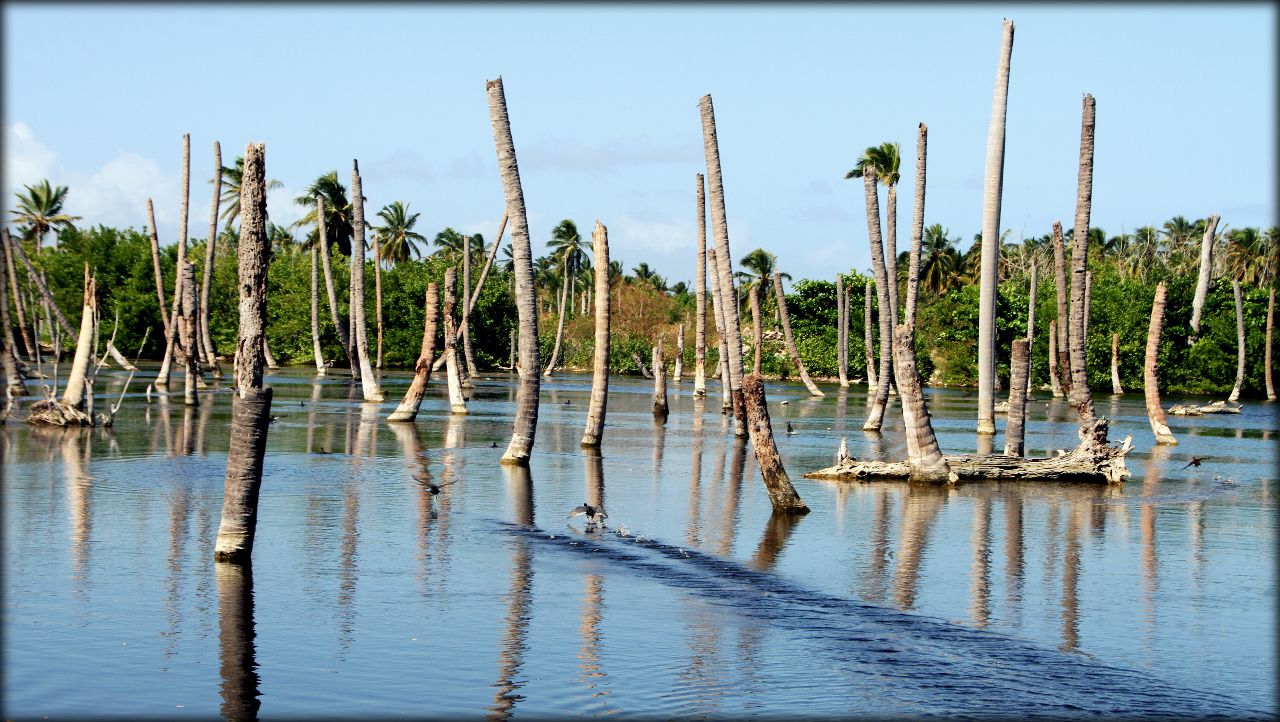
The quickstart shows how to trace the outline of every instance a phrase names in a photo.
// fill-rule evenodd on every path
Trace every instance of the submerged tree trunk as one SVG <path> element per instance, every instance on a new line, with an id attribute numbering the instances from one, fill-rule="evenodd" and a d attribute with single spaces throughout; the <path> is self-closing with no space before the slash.
<path id="1" fill-rule="evenodd" d="M 669 411 L 666 384 L 666 367 L 663 348 L 663 342 L 660 336 L 657 346 L 652 347 L 652 372 L 654 379 L 654 387 L 652 411 L 654 418 L 665 424 Z"/>
<path id="2" fill-rule="evenodd" d="M 1034 346 L 1034 338 L 1036 299 L 1038 284 L 1038 265 L 1033 259 L 1029 287 L 1027 332 L 1026 336 L 1028 343 L 1028 362 L 1026 386 L 1026 395 L 1029 400 L 1032 394 L 1032 375 L 1030 361 L 1031 350 Z"/>
<path id="3" fill-rule="evenodd" d="M 318 375 L 324 375 L 326 370 L 320 339 L 318 282 L 318 258 L 319 250 L 314 244 L 310 250 L 311 274 L 311 332 L 313 344 L 313 355 Z M 322 239 L 316 244 L 323 243 Z"/>
<path id="4" fill-rule="evenodd" d="M 316 203 L 317 225 L 317 241 L 320 246 L 320 257 L 325 280 L 327 299 L 330 310 L 331 318 L 347 361 L 352 378 L 356 380 L 360 378 L 359 365 L 351 356 L 351 345 L 348 332 L 348 325 L 340 319 L 333 275 L 331 266 L 329 245 L 326 226 L 323 197 L 318 197 Z"/>
<path id="5" fill-rule="evenodd" d="M 752 318 L 753 330 L 753 373 L 758 375 L 762 373 L 763 330 L 761 323 L 760 297 L 762 280 L 757 280 L 751 287 L 749 291 L 749 305 Z"/>
<path id="6" fill-rule="evenodd" d="M 718 340 L 718 374 L 722 392 L 722 414 L 732 410 L 731 386 L 729 376 L 727 334 L 725 330 L 724 310 L 725 304 L 719 289 L 716 254 L 714 249 L 708 249 L 707 254 L 709 266 L 713 269 L 710 278 L 710 284 L 713 300 L 713 313 Z"/>
<path id="7" fill-rule="evenodd" d="M 365 315 L 364 268 L 365 225 L 361 178 L 358 167 L 358 161 L 353 160 L 351 199 L 354 235 L 352 243 L 350 297 L 349 305 L 353 339 L 360 371 L 363 399 L 367 401 L 383 401 L 383 395 L 370 364 Z"/>
<path id="8" fill-rule="evenodd" d="M 499 168 L 507 208 L 512 220 L 512 247 L 516 300 L 519 322 L 520 383 L 517 391 L 516 414 L 511 441 L 502 459 L 502 463 L 526 465 L 534 442 L 538 415 L 538 401 L 540 378 L 536 303 L 529 235 L 524 201 L 501 77 L 485 82 Z"/>
<path id="9" fill-rule="evenodd" d="M 248 563 L 252 551 L 267 435 L 269 427 L 272 389 L 263 387 L 263 337 L 266 321 L 266 285 L 270 249 L 266 237 L 266 201 L 264 145 L 252 144 L 246 148 L 241 189 L 241 230 L 238 249 L 239 326 L 235 370 L 236 390 L 232 404 L 231 437 L 228 453 L 221 517 L 215 548 L 215 560 L 239 563 Z"/>
<path id="10" fill-rule="evenodd" d="M 1052 394 L 1055 398 L 1064 396 L 1063 390 L 1058 378 L 1057 367 L 1058 352 L 1057 343 L 1057 327 L 1058 321 L 1055 319 L 1050 321 L 1049 332 L 1048 367 Z"/>
<path id="11" fill-rule="evenodd" d="M 415 364 L 415 375 L 400 404 L 388 417 L 388 421 L 401 421 L 410 422 L 415 421 L 431 375 L 438 315 L 438 290 L 435 282 L 429 282 L 425 294 L 424 332 L 419 356 Z"/>
<path id="12" fill-rule="evenodd" d="M 846 297 L 842 274 L 837 274 L 836 288 L 837 292 L 837 374 L 839 383 L 842 388 L 849 387 L 848 372 L 847 333 L 848 329 L 847 320 L 847 308 Z"/>
<path id="13" fill-rule="evenodd" d="M 215 253 L 218 215 L 220 203 L 222 172 L 220 145 L 219 141 L 214 141 L 214 172 L 209 233 L 206 243 L 206 253 L 200 292 L 198 323 L 201 350 L 204 356 L 205 364 L 211 371 L 215 378 L 222 378 L 222 372 L 217 362 L 216 350 L 209 327 L 210 317 L 209 300 L 215 262 Z"/>
<path id="14" fill-rule="evenodd" d="M 1234 386 L 1228 400 L 1232 402 L 1238 402 L 1244 381 L 1246 363 L 1245 358 L 1245 330 L 1243 316 L 1243 307 L 1241 286 L 1238 278 L 1233 278 L 1232 283 L 1235 311 L 1237 334 L 1237 373 Z"/>
<path id="15" fill-rule="evenodd" d="M 875 278 L 879 314 L 880 346 L 879 383 L 866 420 L 863 426 L 863 431 L 879 431 L 882 425 L 891 382 L 891 366 L 893 358 L 893 322 L 889 294 L 889 285 L 881 240 L 875 170 L 869 166 L 864 169 L 864 184 L 867 212 L 867 221 L 873 273 Z"/>
<path id="16" fill-rule="evenodd" d="M 1166 416 L 1160 400 L 1158 384 L 1158 362 L 1160 342 L 1163 327 L 1167 293 L 1164 282 L 1159 282 L 1156 287 L 1150 319 L 1144 362 L 1144 391 L 1147 413 L 1157 444 L 1168 445 L 1176 445 L 1177 441 L 1169 429 Z"/>
<path id="17" fill-rule="evenodd" d="M 1191 333 L 1188 339 L 1189 345 L 1194 343 L 1199 335 L 1202 311 L 1207 295 L 1212 273 L 1214 244 L 1216 228 L 1220 217 L 1213 213 L 1207 220 L 1202 242 L 1199 272 L 1192 308 L 1192 314 L 1190 323 Z"/>
<path id="18" fill-rule="evenodd" d="M 879 384 L 874 352 L 872 325 L 873 321 L 872 312 L 873 282 L 868 282 L 865 287 L 864 298 L 864 351 L 868 391 L 878 388 Z"/>
<path id="19" fill-rule="evenodd" d="M 462 394 L 461 385 L 459 352 L 454 334 L 455 330 L 454 312 L 456 301 L 457 269 L 451 266 L 445 269 L 443 290 L 444 296 L 443 318 L 444 332 L 444 352 L 445 356 L 449 399 L 452 414 L 468 414 L 466 402 Z"/>
<path id="20" fill-rule="evenodd" d="M 1011 357 L 1010 390 L 1005 431 L 1005 444 L 1004 453 L 1009 456 L 1022 457 L 1024 448 L 1024 428 L 1027 405 L 1027 380 L 1030 364 L 1030 341 L 1026 339 L 1016 339 L 1012 344 Z"/>
<path id="21" fill-rule="evenodd" d="M 977 433 L 982 434 L 995 434 L 994 404 L 996 365 L 996 302 L 1002 192 L 1008 92 L 1014 25 L 1012 21 L 1005 19 L 1002 25 L 1002 41 L 995 83 L 987 143 L 982 221 L 981 282 L 978 340 L 978 414 Z"/>
<path id="22" fill-rule="evenodd" d="M 750 435 L 763 481 L 773 509 L 775 513 L 796 514 L 807 514 L 809 510 L 795 489 L 784 468 L 774 440 L 762 377 L 758 374 L 752 374 L 743 380 L 743 398 L 747 413 Z"/>
<path id="23" fill-rule="evenodd" d="M 556 334 L 552 352 L 544 373 L 545 376 L 550 376 L 558 363 L 563 336 L 566 312 L 566 302 L 568 294 L 569 274 L 567 264 L 562 267 L 562 288 L 559 301 L 559 315 Z"/>
<path id="24" fill-rule="evenodd" d="M 1121 382 L 1119 371 L 1118 348 L 1118 333 L 1113 332 L 1112 337 L 1111 370 L 1112 392 L 1115 394 L 1123 394 L 1124 392 Z"/>
<path id="25" fill-rule="evenodd" d="M 947 483 L 955 480 L 946 460 L 941 453 L 931 421 L 920 383 L 914 345 L 914 325 L 905 324 L 896 328 L 894 350 L 898 373 L 897 378 L 907 435 L 909 456 L 908 460 L 909 470 L 908 478 L 912 481 L 932 483 Z"/>
<path id="26" fill-rule="evenodd" d="M 185 364 L 185 355 L 192 347 L 188 339 L 178 339 L 184 330 L 177 320 L 182 295 L 180 270 L 186 258 L 188 227 L 188 216 L 190 165 L 190 134 L 183 134 L 183 159 L 182 194 L 180 200 L 179 231 L 177 245 L 177 258 L 175 266 L 175 284 L 170 313 L 170 321 L 166 342 L 166 351 L 154 383 L 158 387 L 169 385 L 172 363 Z"/>
<path id="27" fill-rule="evenodd" d="M 1274 315 L 1275 287 L 1269 289 L 1264 351 L 1264 375 L 1267 400 L 1276 400 L 1276 395 L 1273 383 L 1271 358 L 1272 359 L 1271 343 L 1272 337 Z"/>
<path id="28" fill-rule="evenodd" d="M 95 333 L 94 315 L 96 304 L 96 279 L 90 274 L 87 262 L 84 268 L 84 276 L 81 323 L 72 366 L 65 385 L 61 403 L 80 411 L 86 411 L 86 392 L 89 388 L 86 382 L 89 366 L 94 356 L 93 341 Z"/>
<path id="29" fill-rule="evenodd" d="M 1071 381 L 1069 399 L 1079 412 L 1082 429 L 1092 426 L 1094 419 L 1094 404 L 1087 384 L 1085 337 L 1087 239 L 1090 219 L 1092 186 L 1095 122 L 1095 102 L 1093 96 L 1086 94 L 1083 99 L 1082 122 L 1076 211 L 1072 245 L 1072 276 L 1071 281 L 1070 344 Z"/>
<path id="30" fill-rule="evenodd" d="M 774 270 L 772 280 L 781 320 L 786 345 L 800 377 L 811 395 L 821 397 L 825 395 L 814 383 L 807 372 L 800 357 L 797 346 L 793 337 L 789 319 L 789 314 L 784 295 L 779 271 Z"/>
<path id="31" fill-rule="evenodd" d="M 581 447 L 598 448 L 601 443 L 607 408 L 610 362 L 610 297 L 608 280 L 609 257 L 607 228 L 597 220 L 592 235 L 594 264 L 595 310 L 595 330 L 593 356 L 593 371 L 592 388 L 584 434 L 580 443 Z"/>
<path id="32" fill-rule="evenodd" d="M 706 396 L 706 297 L 707 263 L 704 180 L 703 174 L 696 174 L 697 222 L 697 229 L 695 319 L 695 396 Z"/>
<path id="33" fill-rule="evenodd" d="M 1062 227 L 1060 221 L 1054 221 L 1052 228 L 1052 239 L 1055 269 L 1055 276 L 1057 307 L 1057 337 L 1056 342 L 1057 358 L 1050 363 L 1057 363 L 1057 374 L 1063 393 L 1070 394 L 1071 389 L 1071 380 L 1070 346 L 1071 326 L 1068 296 L 1069 292 Z"/>

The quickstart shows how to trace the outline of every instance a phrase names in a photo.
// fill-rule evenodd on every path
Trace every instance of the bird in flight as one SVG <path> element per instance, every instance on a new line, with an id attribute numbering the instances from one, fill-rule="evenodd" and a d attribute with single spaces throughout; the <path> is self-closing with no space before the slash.
<path id="1" fill-rule="evenodd" d="M 1199 467 L 1202 461 L 1214 458 L 1210 456 L 1197 457 L 1193 456 L 1186 466 L 1182 467 L 1184 469 L 1191 467 Z"/>
<path id="2" fill-rule="evenodd" d="M 439 485 L 424 479 L 419 480 L 427 490 L 434 496 L 438 495 L 442 487 L 452 485 L 456 481 L 452 481 Z"/>
<path id="3" fill-rule="evenodd" d="M 603 524 L 603 519 L 607 518 L 607 514 L 602 508 L 593 506 L 586 502 L 575 508 L 569 513 L 568 517 L 571 518 L 578 515 L 586 515 L 589 525 L 594 524 L 598 521 Z"/>

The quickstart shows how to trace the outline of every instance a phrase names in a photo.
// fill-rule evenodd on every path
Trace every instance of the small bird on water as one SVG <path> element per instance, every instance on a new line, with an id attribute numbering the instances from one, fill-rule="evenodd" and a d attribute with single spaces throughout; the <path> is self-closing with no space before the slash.
<path id="1" fill-rule="evenodd" d="M 793 435 L 797 433 L 792 426 L 791 422 L 788 419 L 786 426 L 786 435 Z"/>
<path id="2" fill-rule="evenodd" d="M 1197 457 L 1193 456 L 1186 466 L 1182 467 L 1184 469 L 1191 467 L 1199 467 L 1202 461 L 1214 458 L 1210 456 Z"/>
<path id="3" fill-rule="evenodd" d="M 498 448 L 498 445 L 496 441 L 492 441 L 491 444 L 490 448 Z"/>
<path id="4" fill-rule="evenodd" d="M 571 518 L 577 515 L 586 515 L 589 525 L 598 521 L 602 524 L 604 519 L 608 516 L 602 508 L 596 507 L 584 502 L 583 504 L 575 508 L 569 513 L 568 517 Z"/>

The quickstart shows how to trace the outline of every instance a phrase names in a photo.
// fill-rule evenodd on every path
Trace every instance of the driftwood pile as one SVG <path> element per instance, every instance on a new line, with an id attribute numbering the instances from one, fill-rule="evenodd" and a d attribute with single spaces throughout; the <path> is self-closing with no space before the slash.
<path id="1" fill-rule="evenodd" d="M 1207 414 L 1241 414 L 1241 406 L 1238 404 L 1229 404 L 1225 401 L 1218 401 L 1206 405 L 1186 404 L 1178 404 L 1169 408 L 1168 413 L 1176 415 L 1184 415 L 1197 416 Z"/>

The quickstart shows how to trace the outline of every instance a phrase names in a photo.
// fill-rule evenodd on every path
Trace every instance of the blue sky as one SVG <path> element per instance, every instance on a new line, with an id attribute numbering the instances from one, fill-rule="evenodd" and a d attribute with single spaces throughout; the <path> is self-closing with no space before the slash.
<path id="1" fill-rule="evenodd" d="M 315 177 L 334 168 L 349 187 L 352 158 L 360 161 L 369 215 L 395 199 L 422 213 L 417 230 L 430 237 L 447 225 L 492 239 L 503 206 L 483 81 L 503 76 L 536 254 L 561 218 L 574 219 L 585 237 L 597 217 L 610 229 L 611 255 L 629 268 L 644 260 L 671 281 L 692 279 L 695 230 L 694 175 L 705 170 L 697 100 L 710 92 L 715 104 L 733 257 L 763 246 L 798 280 L 870 267 L 861 182 L 842 179 L 864 147 L 886 141 L 900 142 L 904 155 L 899 201 L 899 248 L 909 240 L 916 124 L 930 126 L 926 223 L 941 223 L 967 247 L 980 226 L 983 164 L 1002 17 L 1015 20 L 1001 227 L 1017 237 L 1045 234 L 1054 219 L 1073 225 L 1081 99 L 1087 91 L 1098 100 L 1093 223 L 1113 234 L 1181 214 L 1193 219 L 1217 212 L 1229 227 L 1275 225 L 1275 8 L 1270 5 L 763 5 L 196 5 L 6 5 L 4 9 L 4 208 L 12 208 L 13 190 L 43 177 L 71 187 L 67 209 L 94 224 L 142 227 L 147 196 L 155 199 L 162 243 L 176 240 L 182 133 L 192 134 L 191 237 L 207 236 L 213 140 L 221 141 L 226 165 L 252 140 L 267 143 L 267 173 L 287 186 L 268 197 L 272 221 L 289 223 L 305 212 L 291 201 Z"/>

